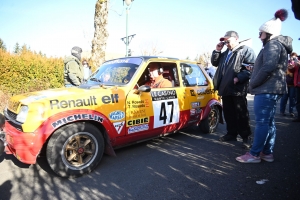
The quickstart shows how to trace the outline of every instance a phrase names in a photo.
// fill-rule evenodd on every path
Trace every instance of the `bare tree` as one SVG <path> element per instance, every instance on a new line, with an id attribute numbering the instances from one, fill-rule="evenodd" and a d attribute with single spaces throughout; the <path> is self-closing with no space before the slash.
<path id="1" fill-rule="evenodd" d="M 162 53 L 164 52 L 160 50 L 159 49 L 157 45 L 157 42 L 153 43 L 155 42 L 148 42 L 146 43 L 146 42 L 140 45 L 140 49 L 141 55 L 146 56 L 153 56 L 158 55 Z"/>
<path id="2" fill-rule="evenodd" d="M 107 28 L 108 18 L 108 5 L 109 1 L 107 0 L 97 0 L 95 7 L 94 26 L 95 30 L 94 33 L 94 37 L 92 43 L 92 47 L 91 64 L 95 67 L 100 66 L 105 60 L 105 53 L 107 41 L 108 36 L 109 36 Z"/>
<path id="3" fill-rule="evenodd" d="M 209 52 L 205 52 L 201 54 L 200 54 L 198 62 L 203 66 L 209 66 L 211 62 L 210 59 L 211 61 L 211 53 Z"/>

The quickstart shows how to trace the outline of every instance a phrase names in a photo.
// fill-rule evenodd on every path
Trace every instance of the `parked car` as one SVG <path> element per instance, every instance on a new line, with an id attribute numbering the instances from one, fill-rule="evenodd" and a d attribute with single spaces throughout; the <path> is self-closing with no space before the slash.
<path id="1" fill-rule="evenodd" d="M 213 87 L 212 80 L 201 66 L 194 62 L 170 58 L 150 57 L 144 56 L 142 57 L 127 57 L 106 61 L 96 70 L 86 82 L 77 87 L 52 89 L 13 96 L 10 100 L 7 107 L 4 111 L 5 119 L 5 152 L 13 155 L 23 163 L 35 164 L 39 154 L 45 150 L 47 160 L 52 170 L 61 177 L 77 177 L 90 172 L 98 165 L 104 153 L 115 155 L 114 149 L 144 140 L 162 136 L 192 125 L 198 126 L 203 133 L 210 133 L 215 131 L 219 123 L 222 123 L 222 108 L 220 99 Z M 154 88 L 144 85 L 149 79 L 148 65 L 152 62 L 159 62 L 163 69 L 163 76 L 172 82 L 172 88 Z"/>

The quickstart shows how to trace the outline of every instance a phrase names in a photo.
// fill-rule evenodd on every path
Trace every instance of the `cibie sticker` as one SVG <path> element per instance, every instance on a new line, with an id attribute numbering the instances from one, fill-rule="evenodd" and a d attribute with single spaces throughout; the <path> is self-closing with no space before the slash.
<path id="1" fill-rule="evenodd" d="M 121 120 L 125 117 L 125 113 L 123 111 L 118 110 L 111 112 L 109 115 L 109 119 L 111 120 L 118 121 L 116 120 Z"/>
<path id="2" fill-rule="evenodd" d="M 124 126 L 125 122 L 123 121 L 121 122 L 117 122 L 113 123 L 115 128 L 118 133 L 119 135 L 122 130 Z"/>

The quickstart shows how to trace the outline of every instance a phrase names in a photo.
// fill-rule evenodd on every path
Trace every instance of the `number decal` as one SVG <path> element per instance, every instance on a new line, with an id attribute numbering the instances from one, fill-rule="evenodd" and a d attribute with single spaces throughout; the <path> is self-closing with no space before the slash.
<path id="1" fill-rule="evenodd" d="M 152 102 L 154 114 L 154 128 L 162 127 L 167 125 L 174 124 L 179 122 L 179 117 L 180 113 L 178 101 L 176 91 L 174 90 L 165 90 L 163 91 L 151 91 L 152 98 Z"/>
<path id="2" fill-rule="evenodd" d="M 165 102 L 163 102 L 161 103 L 161 107 L 160 111 L 159 120 L 162 120 L 164 125 L 165 123 L 166 125 L 167 121 L 168 118 L 169 120 L 168 124 L 169 123 L 172 123 L 173 118 L 174 106 L 174 102 L 172 101 L 168 101 L 167 104 L 169 106 L 171 106 L 170 111 L 170 113 L 166 113 L 166 107 Z M 168 116 L 169 114 L 169 117 Z"/>

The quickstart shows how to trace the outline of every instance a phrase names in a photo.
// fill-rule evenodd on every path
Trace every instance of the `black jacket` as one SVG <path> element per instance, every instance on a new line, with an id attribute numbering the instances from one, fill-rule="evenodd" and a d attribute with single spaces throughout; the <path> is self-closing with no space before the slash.
<path id="1" fill-rule="evenodd" d="M 225 67 L 224 68 L 223 62 L 224 64 L 226 58 L 229 51 L 228 49 L 222 53 L 217 51 L 213 51 L 212 55 L 211 60 L 212 65 L 218 67 L 213 80 L 215 90 L 218 90 L 219 96 L 244 96 L 247 94 L 247 90 L 251 73 L 241 63 L 249 64 L 253 64 L 255 61 L 255 54 L 252 48 L 241 44 L 233 49 L 232 54 Z M 239 83 L 234 84 L 233 78 L 236 77 L 239 79 Z"/>

